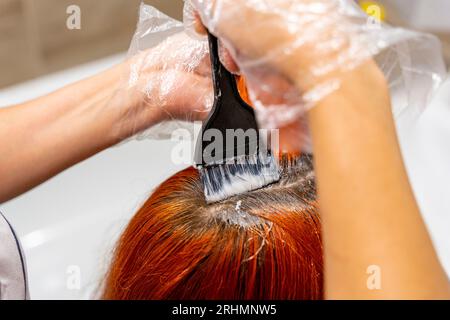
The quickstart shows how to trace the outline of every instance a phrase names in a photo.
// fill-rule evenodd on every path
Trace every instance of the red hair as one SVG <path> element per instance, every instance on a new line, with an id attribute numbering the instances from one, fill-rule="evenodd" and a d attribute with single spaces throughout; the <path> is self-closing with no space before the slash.
<path id="1" fill-rule="evenodd" d="M 266 188 L 232 198 L 220 203 L 210 205 L 206 204 L 197 170 L 189 168 L 176 174 L 160 185 L 130 222 L 119 242 L 105 284 L 103 298 L 108 299 L 181 299 L 234 299 L 261 299 L 265 300 L 290 299 L 319 299 L 323 298 L 322 251 L 320 232 L 320 223 L 315 200 L 315 187 L 310 158 L 303 157 L 295 166 L 283 164 L 283 177 L 280 183 Z"/>

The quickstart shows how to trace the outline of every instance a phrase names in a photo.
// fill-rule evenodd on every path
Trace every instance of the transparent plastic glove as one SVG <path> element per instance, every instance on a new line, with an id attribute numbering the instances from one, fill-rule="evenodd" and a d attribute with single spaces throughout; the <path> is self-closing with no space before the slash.
<path id="1" fill-rule="evenodd" d="M 130 52 L 122 86 L 119 95 L 123 95 L 123 99 L 134 105 L 124 116 L 124 120 L 121 125 L 127 128 L 120 128 L 120 132 L 126 132 L 127 136 L 134 135 L 139 139 L 146 138 L 169 138 L 174 129 L 185 126 L 190 128 L 192 122 L 204 120 L 211 109 L 213 101 L 213 94 L 209 53 L 207 42 L 194 40 L 183 31 L 182 24 L 168 17 L 148 6 L 143 6 L 141 12 L 140 27 L 136 33 Z"/>
<path id="2" fill-rule="evenodd" d="M 303 118 L 306 111 L 313 107 L 322 99 L 339 88 L 341 75 L 354 69 L 373 56 L 389 82 L 394 102 L 394 114 L 399 115 L 408 107 L 417 115 L 424 109 L 432 92 L 441 82 L 446 75 L 439 41 L 433 36 L 391 27 L 368 18 L 353 0 L 187 0 L 185 7 L 185 26 L 191 30 L 198 29 L 198 18 L 213 33 L 220 38 L 233 57 L 241 72 L 246 78 L 252 103 L 257 108 L 260 125 L 266 128 L 284 127 Z"/>

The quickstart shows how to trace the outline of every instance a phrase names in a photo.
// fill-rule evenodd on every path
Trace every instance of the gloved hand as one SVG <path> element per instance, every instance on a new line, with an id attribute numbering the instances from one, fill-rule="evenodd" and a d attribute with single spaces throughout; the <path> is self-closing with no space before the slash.
<path id="1" fill-rule="evenodd" d="M 355 0 L 185 0 L 185 26 L 191 30 L 201 31 L 200 20 L 203 25 L 220 39 L 233 58 L 238 69 L 246 79 L 252 104 L 256 107 L 260 126 L 267 128 L 282 128 L 299 126 L 306 129 L 306 125 L 299 125 L 300 120 L 305 123 L 305 113 L 323 99 L 339 89 L 343 76 L 374 57 L 382 70 L 396 95 L 393 112 L 397 116 L 408 108 L 413 109 L 416 114 L 423 110 L 431 91 L 435 89 L 443 78 L 445 71 L 442 61 L 439 43 L 435 37 L 389 26 L 382 23 L 375 23 L 358 6 Z M 299 134 L 308 139 L 306 130 Z"/>
<path id="2" fill-rule="evenodd" d="M 213 103 L 213 94 L 211 74 L 211 67 L 207 43 L 192 39 L 183 32 L 179 32 L 169 37 L 155 47 L 144 50 L 133 56 L 127 61 L 123 74 L 124 80 L 115 98 L 123 101 L 122 105 L 130 105 L 134 107 L 127 108 L 120 126 L 126 126 L 119 128 L 119 132 L 128 136 L 140 134 L 140 137 L 147 136 L 153 136 L 154 127 L 160 124 L 174 120 L 185 121 L 192 121 L 203 120 L 208 115 Z M 149 131 L 142 131 L 150 127 Z"/>
<path id="3" fill-rule="evenodd" d="M 372 55 L 371 33 L 366 23 L 367 18 L 354 4 L 353 0 L 286 0 L 282 1 L 272 0 L 263 1 L 253 0 L 234 1 L 230 0 L 187 0 L 185 6 L 185 25 L 189 28 L 199 29 L 197 22 L 199 17 L 208 29 L 221 39 L 236 61 L 239 67 L 245 74 L 250 87 L 259 87 L 252 82 L 257 81 L 261 88 L 261 78 L 270 85 L 276 85 L 280 79 L 274 78 L 276 72 L 290 82 L 298 85 L 306 104 L 315 98 L 310 96 L 316 91 L 326 90 L 328 84 L 330 90 L 337 85 L 333 83 L 333 78 L 340 69 L 345 69 L 360 63 Z M 286 94 L 282 95 L 290 102 L 294 98 Z"/>
<path id="4" fill-rule="evenodd" d="M 337 78 L 342 69 L 356 65 L 371 56 L 370 47 L 362 38 L 355 42 L 353 37 L 359 30 L 364 28 L 364 16 L 360 15 L 361 21 L 350 20 L 347 14 L 358 12 L 349 3 L 333 0 L 286 0 L 282 1 L 270 0 L 265 1 L 249 0 L 238 1 L 228 0 L 187 0 L 185 4 L 185 24 L 187 28 L 202 33 L 201 22 L 218 37 L 226 48 L 221 51 L 230 53 L 222 56 L 229 59 L 221 59 L 229 69 L 243 73 L 246 79 L 252 103 L 257 109 L 260 126 L 271 129 L 280 128 L 281 148 L 292 153 L 301 149 L 309 149 L 309 136 L 304 113 L 321 98 L 333 91 L 340 85 Z"/>

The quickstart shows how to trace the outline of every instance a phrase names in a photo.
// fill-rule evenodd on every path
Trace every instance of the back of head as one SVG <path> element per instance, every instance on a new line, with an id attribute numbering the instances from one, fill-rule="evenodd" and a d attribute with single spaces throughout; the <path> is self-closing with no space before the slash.
<path id="1" fill-rule="evenodd" d="M 322 260 L 322 248 L 320 234 L 320 221 L 317 210 L 314 177 L 310 156 L 294 159 L 285 156 L 281 162 L 283 171 L 281 181 L 265 188 L 231 198 L 222 202 L 208 205 L 205 200 L 197 169 L 189 168 L 176 174 L 160 185 L 134 217 L 121 237 L 106 280 L 103 298 L 108 299 L 234 299 L 319 299 L 323 297 Z"/>

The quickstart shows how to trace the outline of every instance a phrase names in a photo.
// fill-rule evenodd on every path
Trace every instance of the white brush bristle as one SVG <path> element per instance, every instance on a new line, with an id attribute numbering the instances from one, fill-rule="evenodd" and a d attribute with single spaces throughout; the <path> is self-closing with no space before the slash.
<path id="1" fill-rule="evenodd" d="M 224 200 L 233 196 L 259 189 L 278 181 L 280 178 L 280 174 L 278 166 L 273 156 L 269 154 L 264 154 L 260 153 L 255 155 L 242 157 L 236 160 L 232 163 L 217 164 L 205 166 L 199 169 L 201 179 L 203 183 L 205 196 L 208 203 L 212 203 Z"/>

